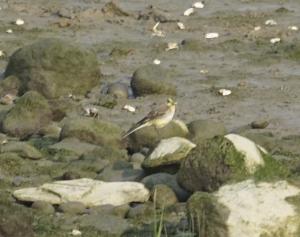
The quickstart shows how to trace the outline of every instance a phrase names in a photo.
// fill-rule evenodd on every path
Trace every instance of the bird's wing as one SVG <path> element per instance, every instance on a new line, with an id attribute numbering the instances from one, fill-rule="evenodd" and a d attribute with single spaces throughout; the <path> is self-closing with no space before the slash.
<path id="1" fill-rule="evenodd" d="M 152 120 L 153 120 L 160 117 L 164 115 L 168 109 L 169 108 L 165 105 L 162 105 L 156 109 L 149 112 L 143 119 L 136 123 L 138 124 L 135 125 L 140 125 Z"/>

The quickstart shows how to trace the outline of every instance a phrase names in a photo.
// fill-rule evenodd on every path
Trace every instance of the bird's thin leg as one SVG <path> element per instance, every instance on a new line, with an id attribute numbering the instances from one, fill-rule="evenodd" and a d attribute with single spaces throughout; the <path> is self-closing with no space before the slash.
<path id="1" fill-rule="evenodd" d="M 158 136 L 159 140 L 161 140 L 161 134 L 158 128 L 156 127 L 158 126 L 154 126 L 155 129 Z"/>

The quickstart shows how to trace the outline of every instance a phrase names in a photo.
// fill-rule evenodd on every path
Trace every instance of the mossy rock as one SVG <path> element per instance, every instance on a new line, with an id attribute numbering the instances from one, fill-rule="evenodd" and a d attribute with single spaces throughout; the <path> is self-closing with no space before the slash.
<path id="1" fill-rule="evenodd" d="M 51 120 L 51 111 L 48 104 L 47 100 L 41 95 L 37 92 L 33 91 L 30 91 L 25 94 L 17 101 L 15 106 L 11 108 L 4 118 L 2 126 L 3 126 L 3 131 L 11 135 L 23 138 L 31 135 L 38 132 L 41 128 L 47 125 Z"/>
<path id="2" fill-rule="evenodd" d="M 16 95 L 17 94 L 21 84 L 20 80 L 15 76 L 13 75 L 11 75 L 0 81 L 0 96 L 3 96 L 7 94 L 12 94 Z"/>
<path id="3" fill-rule="evenodd" d="M 39 151 L 33 146 L 25 142 L 10 142 L 6 144 L 5 144 L 0 147 L 0 152 L 3 153 L 10 152 L 14 152 L 21 156 L 22 158 L 26 158 L 36 160 L 42 158 L 42 153 Z"/>
<path id="4" fill-rule="evenodd" d="M 61 140 L 68 137 L 73 137 L 77 138 L 81 141 L 83 141 L 94 144 L 106 146 L 117 147 L 121 147 L 121 135 L 122 131 L 117 125 L 98 119 L 83 117 L 79 117 L 77 118 L 73 118 L 68 120 L 64 125 L 61 132 L 60 136 Z"/>
<path id="5" fill-rule="evenodd" d="M 6 77 L 13 75 L 17 76 L 21 83 L 19 90 L 20 96 L 29 90 L 37 90 L 47 98 L 55 98 L 63 95 L 74 94 L 74 95 L 87 93 L 92 88 L 98 84 L 100 79 L 100 71 L 99 69 L 96 55 L 90 51 L 81 48 L 77 45 L 72 44 L 68 42 L 57 39 L 44 39 L 19 49 L 11 56 L 5 72 Z"/>
<path id="6" fill-rule="evenodd" d="M 194 230 L 197 234 L 197 236 L 216 237 L 229 237 L 229 235 L 226 223 L 227 219 L 229 215 L 229 210 L 225 206 L 218 202 L 217 198 L 211 194 L 203 192 L 196 192 L 191 196 L 187 202 L 187 209 L 189 220 L 190 229 Z"/>
<path id="7" fill-rule="evenodd" d="M 178 173 L 178 183 L 187 190 L 192 192 L 197 191 L 213 191 L 217 189 L 222 185 L 232 179 L 243 179 L 249 175 L 244 163 L 243 155 L 236 150 L 230 141 L 222 137 L 215 137 L 207 140 L 193 149 L 182 163 Z"/>
<path id="8" fill-rule="evenodd" d="M 159 94 L 176 95 L 176 88 L 170 81 L 170 72 L 157 65 L 147 65 L 139 68 L 134 72 L 133 77 L 131 82 L 131 86 L 135 95 L 138 96 L 142 96 L 150 94 Z"/>

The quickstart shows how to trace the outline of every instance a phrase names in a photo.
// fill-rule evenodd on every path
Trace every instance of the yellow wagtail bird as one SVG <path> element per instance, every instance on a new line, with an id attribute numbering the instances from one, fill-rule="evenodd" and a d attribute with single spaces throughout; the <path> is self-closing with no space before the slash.
<path id="1" fill-rule="evenodd" d="M 144 127 L 152 126 L 153 125 L 156 129 L 164 127 L 166 125 L 172 120 L 175 113 L 175 107 L 177 103 L 172 99 L 168 97 L 167 103 L 162 105 L 155 110 L 150 111 L 143 119 L 138 122 L 124 135 L 123 135 L 122 139 L 126 137 L 132 133 Z"/>

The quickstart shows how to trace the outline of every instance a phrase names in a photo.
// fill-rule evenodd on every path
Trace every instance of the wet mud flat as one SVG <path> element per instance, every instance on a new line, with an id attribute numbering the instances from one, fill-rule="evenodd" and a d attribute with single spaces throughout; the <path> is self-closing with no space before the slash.
<path id="1" fill-rule="evenodd" d="M 1 199 L 1 213 L 8 216 L 8 221 L 1 222 L 0 230 L 13 236 L 58 236 L 69 236 L 73 229 L 80 229 L 83 236 L 98 236 L 101 232 L 112 236 L 142 236 L 140 230 L 147 230 L 150 237 L 153 232 L 153 220 L 156 215 L 153 211 L 153 200 L 139 205 L 126 205 L 121 208 L 77 208 L 73 203 L 66 207 L 53 206 L 48 203 L 36 204 L 37 208 L 31 208 L 31 202 L 21 205 L 10 195 L 16 189 L 35 186 L 64 179 L 88 178 L 107 181 L 138 181 L 159 173 L 163 173 L 164 184 L 173 182 L 170 177 L 178 172 L 178 167 L 151 169 L 136 166 L 134 161 L 147 157 L 159 141 L 151 129 L 130 138 L 129 144 L 118 146 L 117 134 L 127 130 L 154 107 L 165 102 L 168 97 L 174 97 L 178 103 L 175 118 L 181 120 L 189 129 L 208 137 L 213 133 L 210 129 L 216 128 L 216 134 L 237 133 L 254 141 L 265 148 L 276 161 L 283 162 L 287 170 L 281 169 L 272 163 L 271 167 L 278 171 L 280 180 L 292 179 L 297 184 L 300 153 L 300 128 L 299 67 L 300 53 L 299 32 L 300 2 L 289 0 L 282 1 L 230 0 L 225 3 L 213 0 L 205 1 L 203 8 L 194 8 L 192 15 L 184 16 L 184 12 L 193 6 L 194 1 L 102 1 L 98 0 L 38 1 L 13 1 L 0 1 L 0 49 L 3 53 L 0 59 L 0 66 L 3 82 L 9 76 L 6 71 L 11 56 L 18 49 L 49 38 L 59 39 L 86 49 L 96 55 L 95 60 L 85 54 L 87 65 L 94 69 L 96 62 L 100 73 L 99 84 L 80 75 L 90 87 L 89 93 L 70 94 L 67 90 L 61 90 L 59 99 L 55 89 L 43 90 L 38 83 L 14 88 L 9 84 L 9 92 L 17 99 L 11 104 L 4 102 L 0 105 L 1 137 L 3 142 L 0 155 L 3 161 L 0 167 L 2 184 Z M 187 218 L 180 221 L 186 206 L 194 207 L 199 200 L 208 200 L 212 197 L 195 197 L 187 202 L 187 193 L 196 191 L 215 192 L 219 186 L 214 183 L 228 184 L 222 179 L 213 179 L 211 189 L 206 186 L 195 190 L 176 190 L 177 186 L 170 191 L 163 187 L 156 187 L 174 202 L 165 213 L 169 221 L 168 232 L 174 235 L 184 232 Z M 37 114 L 39 127 L 28 133 L 23 126 L 16 132 L 12 132 L 6 120 L 10 110 L 17 106 L 32 109 L 32 114 Z M 166 82 L 170 86 L 151 94 L 147 92 L 138 97 L 136 90 L 131 88 L 131 81 L 135 71 L 143 67 L 150 79 Z M 166 138 L 173 136 L 185 137 L 198 145 L 200 137 L 186 135 L 179 125 L 173 123 L 171 128 L 166 128 Z M 275 177 L 265 170 L 256 175 L 264 181 Z M 201 130 L 197 132 L 193 121 L 206 121 Z M 93 131 L 107 131 L 111 135 L 94 137 Z M 1 85 L 1 98 L 7 95 L 7 83 Z M 125 105 L 131 105 L 137 110 L 133 113 L 123 109 Z M 107 222 L 96 222 L 100 215 L 108 215 Z M 230 90 L 230 95 L 222 96 L 219 92 L 220 88 Z M 216 204 L 216 211 L 223 219 L 222 207 Z M 207 39 L 206 33 L 218 33 L 218 37 Z M 74 81 L 74 90 L 79 87 L 83 90 L 84 85 Z M 216 236 L 233 236 L 222 230 Z M 58 79 L 57 85 L 72 88 Z M 15 25 L 17 19 L 23 19 L 25 24 Z M 120 228 L 114 232 L 109 231 L 119 224 Z M 242 181 L 240 175 L 235 175 L 234 180 Z M 66 68 L 73 74 L 71 69 L 66 59 Z M 38 105 L 30 106 L 35 100 L 39 100 Z M 15 113 L 22 117 L 22 108 Z M 10 226 L 9 222 L 15 222 L 18 227 Z M 178 22 L 184 24 L 184 29 L 180 29 Z M 206 145 L 212 149 L 217 149 L 215 145 Z M 20 61 L 20 68 L 27 64 Z M 17 212 L 22 213 L 22 219 L 18 217 Z M 150 191 L 154 187 L 145 185 Z M 36 94 L 31 91 L 38 91 L 42 96 Z M 84 120 L 90 116 L 93 121 Z M 154 142 L 146 141 L 150 137 Z M 216 144 L 224 143 L 218 140 Z M 12 143 L 11 147 L 4 147 Z"/>

